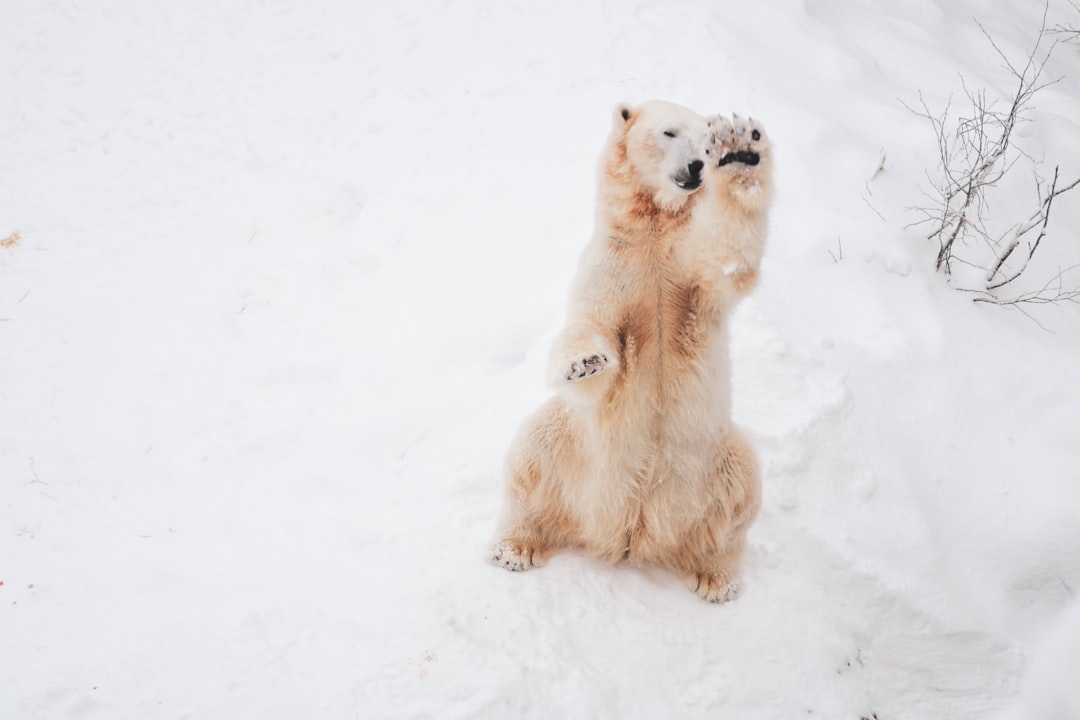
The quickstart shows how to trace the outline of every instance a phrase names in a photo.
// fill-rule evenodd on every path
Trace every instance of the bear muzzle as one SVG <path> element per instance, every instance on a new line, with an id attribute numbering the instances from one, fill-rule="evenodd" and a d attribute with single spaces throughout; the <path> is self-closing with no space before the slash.
<path id="1" fill-rule="evenodd" d="M 685 168 L 681 170 L 672 178 L 675 184 L 682 189 L 690 191 L 696 190 L 701 184 L 702 179 L 701 174 L 704 167 L 704 162 L 700 160 L 694 160 Z"/>

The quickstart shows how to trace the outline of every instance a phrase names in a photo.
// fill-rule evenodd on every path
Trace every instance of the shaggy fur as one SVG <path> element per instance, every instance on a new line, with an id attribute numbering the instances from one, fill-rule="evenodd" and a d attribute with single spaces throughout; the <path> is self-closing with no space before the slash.
<path id="1" fill-rule="evenodd" d="M 663 566 L 680 574 L 691 588 L 708 601 L 726 601 L 736 596 L 746 532 L 761 502 L 759 472 L 753 452 L 732 423 L 728 320 L 732 307 L 756 282 L 765 237 L 770 196 L 770 152 L 761 127 L 751 121 L 704 118 L 670 102 L 652 101 L 635 108 L 617 107 L 613 131 L 600 160 L 596 230 L 583 255 L 569 304 L 567 323 L 552 349 L 550 378 L 557 394 L 524 422 L 507 456 L 505 505 L 493 561 L 515 571 L 537 566 L 560 548 L 578 548 L 606 560 Z M 705 161 L 700 190 L 693 187 L 693 158 Z"/>

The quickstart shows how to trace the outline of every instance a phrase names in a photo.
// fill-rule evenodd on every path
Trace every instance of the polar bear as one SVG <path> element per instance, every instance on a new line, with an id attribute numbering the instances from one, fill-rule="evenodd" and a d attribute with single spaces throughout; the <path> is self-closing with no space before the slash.
<path id="1" fill-rule="evenodd" d="M 670 568 L 704 599 L 721 603 L 737 596 L 746 532 L 760 504 L 760 477 L 754 453 L 732 422 L 728 319 L 734 304 L 754 286 L 763 250 L 771 195 L 770 146 L 759 123 L 738 117 L 705 119 L 690 109 L 658 99 L 634 107 L 619 105 L 614 112 L 614 127 L 600 159 L 595 233 L 583 253 L 571 293 L 566 324 L 552 347 L 549 378 L 556 394 L 523 423 L 506 457 L 504 505 L 492 561 L 512 571 L 537 567 L 559 549 L 576 548 L 603 559 Z"/>

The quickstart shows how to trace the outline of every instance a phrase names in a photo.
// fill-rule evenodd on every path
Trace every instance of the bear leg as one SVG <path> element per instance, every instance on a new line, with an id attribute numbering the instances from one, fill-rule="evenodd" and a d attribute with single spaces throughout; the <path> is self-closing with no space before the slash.
<path id="1" fill-rule="evenodd" d="M 741 589 L 740 567 L 745 546 L 745 534 L 746 530 L 744 526 L 736 537 L 730 539 L 724 549 L 708 562 L 703 564 L 708 568 L 698 572 L 687 573 L 684 578 L 688 587 L 706 601 L 714 603 L 723 603 L 736 599 Z"/>
<path id="2" fill-rule="evenodd" d="M 760 475 L 756 459 L 751 448 L 737 432 L 732 430 L 720 452 L 712 478 L 708 481 L 715 494 L 704 515 L 686 534 L 672 564 L 680 571 L 691 590 L 710 602 L 725 602 L 735 599 L 740 590 L 740 571 L 748 530 L 760 507 Z"/>
<path id="3" fill-rule="evenodd" d="M 522 571 L 543 565 L 550 556 L 562 548 L 580 545 L 580 527 L 566 504 L 564 482 L 580 473 L 583 462 L 576 451 L 571 417 L 560 400 L 553 398 L 522 427 L 508 455 L 506 469 L 506 485 L 500 530 L 490 556 L 493 563 L 512 571 Z"/>
<path id="4" fill-rule="evenodd" d="M 501 524 L 497 542 L 492 546 L 490 560 L 497 565 L 514 572 L 527 570 L 544 565 L 550 543 L 546 538 L 543 529 L 542 513 L 537 512 L 530 491 L 536 488 L 523 487 L 518 476 L 511 475 L 511 485 L 508 489 L 504 517 Z"/>
<path id="5" fill-rule="evenodd" d="M 618 370 L 618 357 L 609 335 L 592 322 L 576 322 L 564 329 L 556 339 L 549 358 L 548 384 L 563 396 L 578 403 L 595 404 L 605 394 Z"/>

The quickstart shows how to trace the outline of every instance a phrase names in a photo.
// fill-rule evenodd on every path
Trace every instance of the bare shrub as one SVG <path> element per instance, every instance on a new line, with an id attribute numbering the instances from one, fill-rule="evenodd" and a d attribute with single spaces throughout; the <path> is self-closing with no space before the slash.
<path id="1" fill-rule="evenodd" d="M 935 268 L 951 277 L 959 264 L 979 272 L 967 272 L 959 288 L 977 294 L 976 301 L 1012 306 L 1065 301 L 1080 302 L 1080 289 L 1068 287 L 1065 276 L 1074 268 L 1060 270 L 1046 282 L 1016 282 L 1030 270 L 1035 254 L 1044 247 L 1055 199 L 1080 185 L 1080 179 L 1062 184 L 1058 165 L 1049 181 L 1039 176 L 1039 163 L 1015 144 L 1014 133 L 1020 124 L 1032 121 L 1033 99 L 1040 90 L 1061 80 L 1045 80 L 1044 69 L 1055 48 L 1063 41 L 1060 28 L 1048 29 L 1045 10 L 1035 44 L 1022 65 L 1013 64 L 981 24 L 980 28 L 1014 79 L 1015 91 L 1006 102 L 988 99 L 986 90 L 971 90 L 962 76 L 961 81 L 968 106 L 964 115 L 953 116 L 951 102 L 940 112 L 933 112 L 920 94 L 921 109 L 908 108 L 931 124 L 937 143 L 939 155 L 937 175 L 930 175 L 929 205 L 911 208 L 923 217 L 913 225 L 929 225 L 928 239 L 939 241 Z M 1021 220 L 1003 218 L 990 211 L 993 199 L 1014 188 L 1018 169 L 1026 167 L 1034 181 L 1035 209 Z"/>

